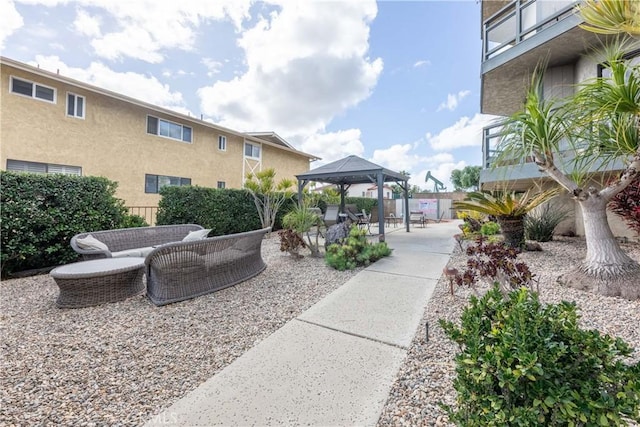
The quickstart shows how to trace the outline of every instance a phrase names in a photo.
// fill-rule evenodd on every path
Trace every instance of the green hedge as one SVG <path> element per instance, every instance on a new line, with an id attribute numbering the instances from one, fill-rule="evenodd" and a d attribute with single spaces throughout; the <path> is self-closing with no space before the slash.
<path id="1" fill-rule="evenodd" d="M 345 204 L 355 204 L 359 213 L 364 209 L 367 213 L 371 213 L 373 209 L 377 207 L 378 203 L 377 204 L 378 200 L 374 198 L 356 197 L 345 197 Z"/>
<path id="2" fill-rule="evenodd" d="M 69 245 L 70 238 L 77 233 L 88 231 L 117 228 L 126 223 L 133 223 L 126 213 L 123 202 L 114 196 L 117 184 L 104 178 L 71 176 L 58 174 L 46 175 L 0 171 L 1 245 L 0 255 L 2 276 L 6 277 L 14 272 L 49 267 L 75 261 L 79 258 Z"/>
<path id="3" fill-rule="evenodd" d="M 213 229 L 210 235 L 223 235 L 260 229 L 261 225 L 252 196 L 247 191 L 232 189 L 218 189 L 195 186 L 178 187 L 168 186 L 160 190 L 161 197 L 157 217 L 157 225 L 178 224 L 185 224 L 192 223 L 201 225 L 205 228 Z"/>

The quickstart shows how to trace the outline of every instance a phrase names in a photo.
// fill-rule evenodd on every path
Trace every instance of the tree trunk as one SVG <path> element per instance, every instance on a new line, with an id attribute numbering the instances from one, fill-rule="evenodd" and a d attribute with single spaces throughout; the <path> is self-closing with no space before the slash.
<path id="1" fill-rule="evenodd" d="M 620 296 L 631 300 L 640 298 L 640 265 L 626 254 L 621 248 L 610 228 L 606 214 L 606 207 L 608 200 L 598 195 L 593 194 L 585 200 L 578 201 L 582 210 L 587 248 L 587 253 L 585 258 L 578 267 L 559 278 L 559 282 L 575 288 L 592 291 L 607 296 Z"/>
<path id="2" fill-rule="evenodd" d="M 513 248 L 522 249 L 525 243 L 524 224 L 524 215 L 519 217 L 498 217 L 497 219 L 503 235 L 505 244 Z"/>

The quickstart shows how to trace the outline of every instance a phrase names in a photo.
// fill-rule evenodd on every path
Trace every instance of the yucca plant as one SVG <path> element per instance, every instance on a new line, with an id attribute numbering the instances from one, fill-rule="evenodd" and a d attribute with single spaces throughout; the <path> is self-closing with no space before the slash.
<path id="1" fill-rule="evenodd" d="M 640 36 L 640 3 L 634 0 L 585 0 L 576 8 L 585 22 L 579 26 L 589 31 L 600 34 L 614 35 L 622 33 L 626 33 L 632 36 Z"/>
<path id="2" fill-rule="evenodd" d="M 556 196 L 560 191 L 557 187 L 549 190 L 535 194 L 529 191 L 523 193 L 507 192 L 500 192 L 493 195 L 487 192 L 470 192 L 463 201 L 457 201 L 453 203 L 455 208 L 473 210 L 491 216 L 495 217 L 501 228 L 505 243 L 511 247 L 522 248 L 525 242 L 524 227 L 524 219 L 527 213 L 538 206 Z"/>

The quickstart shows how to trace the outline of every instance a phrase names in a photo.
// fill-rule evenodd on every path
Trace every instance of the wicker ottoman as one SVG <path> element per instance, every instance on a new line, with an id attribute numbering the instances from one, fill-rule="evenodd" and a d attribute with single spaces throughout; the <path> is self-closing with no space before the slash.
<path id="1" fill-rule="evenodd" d="M 51 275 L 60 289 L 60 293 L 56 303 L 59 308 L 78 308 L 118 301 L 143 293 L 146 289 L 143 282 L 144 268 L 144 258 L 110 258 L 78 262 L 58 267 L 51 271 Z"/>

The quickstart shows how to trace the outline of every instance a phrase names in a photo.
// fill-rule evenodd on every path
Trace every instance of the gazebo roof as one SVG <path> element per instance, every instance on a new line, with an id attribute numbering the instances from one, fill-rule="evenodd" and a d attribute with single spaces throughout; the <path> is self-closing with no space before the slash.
<path id="1" fill-rule="evenodd" d="M 382 167 L 357 156 L 353 155 L 347 157 L 295 176 L 300 181 L 317 181 L 340 185 L 341 184 L 377 183 L 377 176 L 381 173 L 383 178 L 383 182 L 403 182 L 407 180 L 406 176 Z"/>

